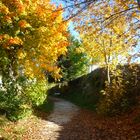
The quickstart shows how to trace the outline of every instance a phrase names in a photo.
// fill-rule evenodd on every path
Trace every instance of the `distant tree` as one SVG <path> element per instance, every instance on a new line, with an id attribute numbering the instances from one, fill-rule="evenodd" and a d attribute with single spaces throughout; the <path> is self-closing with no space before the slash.
<path id="1" fill-rule="evenodd" d="M 86 53 L 78 50 L 83 48 L 82 44 L 83 45 L 79 40 L 74 37 L 70 35 L 68 41 L 69 39 L 70 44 L 68 48 L 67 54 L 60 57 L 59 60 L 59 65 L 61 68 L 63 78 L 61 78 L 65 81 L 73 80 L 74 79 L 87 73 L 88 72 L 89 64 L 89 59 Z"/>

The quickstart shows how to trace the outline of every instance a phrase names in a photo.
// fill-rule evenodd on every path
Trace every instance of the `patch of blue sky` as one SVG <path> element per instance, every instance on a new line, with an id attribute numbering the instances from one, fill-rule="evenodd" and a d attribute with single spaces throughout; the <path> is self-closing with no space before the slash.
<path id="1" fill-rule="evenodd" d="M 80 40 L 80 36 L 78 32 L 75 30 L 75 26 L 71 20 L 69 23 L 68 29 L 72 35 L 73 36 L 77 39 Z M 51 0 L 51 3 L 56 4 L 56 6 L 59 6 L 60 4 L 64 7 L 66 7 L 66 3 L 62 0 Z M 68 13 L 65 9 L 64 15 L 63 13 L 64 18 L 67 17 Z"/>
<path id="2" fill-rule="evenodd" d="M 134 54 L 138 53 L 136 54 L 140 53 L 140 39 L 138 42 L 138 45 L 135 47 L 133 52 L 131 53 Z M 132 60 L 132 62 L 140 63 L 140 57 L 134 57 Z M 139 54 L 139 55 L 140 55 L 140 54 Z"/>
<path id="3" fill-rule="evenodd" d="M 70 32 L 76 39 L 80 40 L 80 35 L 75 29 L 75 27 L 72 21 L 71 23 L 70 21 L 69 26 L 68 28 Z"/>
<path id="4" fill-rule="evenodd" d="M 65 2 L 61 0 L 51 0 L 51 3 L 56 3 L 54 4 L 58 5 L 62 4 L 64 7 L 65 3 Z"/>

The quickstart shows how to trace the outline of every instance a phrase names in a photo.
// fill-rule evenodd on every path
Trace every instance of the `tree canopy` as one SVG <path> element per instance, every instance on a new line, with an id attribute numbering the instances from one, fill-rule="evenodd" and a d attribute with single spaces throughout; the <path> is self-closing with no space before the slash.
<path id="1" fill-rule="evenodd" d="M 68 44 L 66 36 L 67 23 L 63 21 L 62 12 L 61 10 L 57 12 L 53 12 L 54 10 L 58 10 L 62 7 L 55 7 L 55 5 L 51 5 L 49 0 L 45 1 L 35 0 L 9 0 L 11 1 L 2 0 L 0 3 L 0 42 L 2 54 L 5 55 L 4 59 L 8 58 L 9 63 L 10 64 L 6 66 L 11 68 L 11 69 L 16 76 L 19 71 L 18 69 L 21 69 L 23 73 L 31 77 L 43 77 L 45 71 L 51 72 L 55 77 L 55 78 L 59 78 L 59 69 L 56 64 L 58 57 L 62 54 L 66 54 L 66 48 Z M 5 65 L 3 65 L 3 55 L 1 59 L 2 70 Z M 7 68 L 6 72 L 10 70 Z"/>

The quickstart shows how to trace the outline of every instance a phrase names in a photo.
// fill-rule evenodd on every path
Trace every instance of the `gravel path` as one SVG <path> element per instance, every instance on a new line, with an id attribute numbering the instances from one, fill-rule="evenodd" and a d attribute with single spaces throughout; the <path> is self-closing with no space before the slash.
<path id="1" fill-rule="evenodd" d="M 70 121 L 71 119 L 77 112 L 79 110 L 77 106 L 69 102 L 62 99 L 53 99 L 55 100 L 54 109 L 53 113 L 48 117 L 48 121 L 51 123 L 54 123 L 58 125 L 59 126 L 60 126 Z"/>
<path id="2" fill-rule="evenodd" d="M 69 122 L 70 120 L 71 122 L 71 118 L 76 115 L 79 109 L 78 108 L 78 107 L 71 103 L 62 99 L 54 99 L 56 98 L 52 99 L 55 100 L 54 105 L 54 110 L 48 118 L 48 119 L 41 122 L 44 123 L 44 127 L 42 128 L 41 128 L 40 132 L 42 132 L 43 138 L 43 140 L 56 140 L 59 138 L 59 132 L 63 129 L 63 125 Z M 44 135 L 46 135 L 46 138 L 44 139 Z"/>
<path id="3" fill-rule="evenodd" d="M 54 109 L 52 113 L 45 119 L 40 118 L 38 123 L 33 125 L 34 127 L 29 130 L 27 136 L 28 134 L 28 137 L 24 137 L 24 139 L 33 140 L 58 140 L 60 134 L 62 130 L 63 132 L 64 127 L 63 126 L 69 122 L 70 122 L 73 117 L 78 114 L 79 108 L 75 105 L 69 102 L 62 99 L 55 98 L 51 99 L 54 101 Z M 29 136 L 30 133 L 30 138 Z M 35 128 L 36 127 L 38 128 Z"/>

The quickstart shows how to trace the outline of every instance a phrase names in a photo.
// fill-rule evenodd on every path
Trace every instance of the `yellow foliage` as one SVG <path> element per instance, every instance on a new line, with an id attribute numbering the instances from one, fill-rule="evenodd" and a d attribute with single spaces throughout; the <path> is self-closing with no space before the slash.
<path id="1" fill-rule="evenodd" d="M 0 12 L 4 14 L 4 15 L 1 19 L 3 23 L 2 27 L 3 26 L 11 24 L 12 27 L 8 33 L 4 30 L 5 33 L 0 34 L 0 43 L 6 51 L 7 48 L 13 56 L 17 55 L 18 60 L 18 64 L 22 67 L 23 71 L 27 76 L 32 77 L 42 78 L 46 70 L 56 77 L 54 78 L 59 78 L 60 76 L 59 74 L 60 70 L 57 66 L 57 60 L 59 56 L 66 53 L 68 44 L 67 37 L 67 32 L 68 22 L 63 22 L 63 15 L 62 17 L 63 11 L 61 6 L 57 7 L 50 4 L 50 0 L 9 0 L 8 2 L 5 0 L 0 1 Z M 53 11 L 56 10 L 56 12 Z"/>
<path id="2" fill-rule="evenodd" d="M 79 24 L 78 30 L 80 30 L 81 36 L 84 46 L 84 51 L 88 53 L 93 59 L 96 58 L 98 59 L 100 64 L 110 68 L 110 70 L 115 69 L 118 64 L 122 59 L 122 61 L 127 57 L 129 53 L 132 49 L 132 46 L 136 44 L 136 38 L 132 38 L 132 37 L 135 33 L 135 31 L 131 25 L 131 21 L 129 24 L 128 19 L 125 15 L 118 16 L 118 15 L 111 16 L 119 11 L 121 7 L 122 7 L 126 8 L 132 1 L 131 2 L 127 0 L 116 0 L 115 2 L 111 4 L 107 2 L 102 3 L 97 6 L 90 7 L 90 9 L 85 12 L 88 15 L 90 15 L 90 18 L 85 20 L 81 26 L 80 20 L 78 21 L 76 20 Z M 132 16 L 136 16 L 135 12 Z M 80 16 L 85 16 L 84 14 Z"/>

